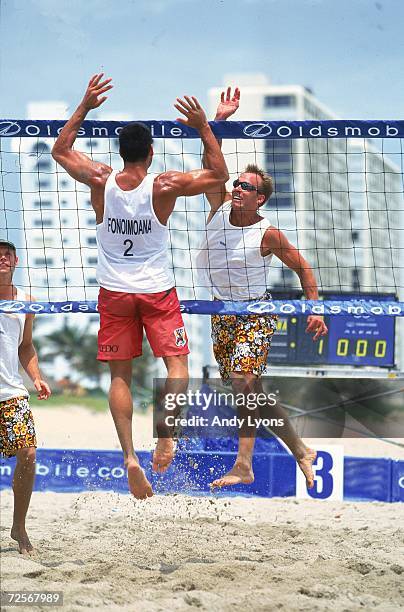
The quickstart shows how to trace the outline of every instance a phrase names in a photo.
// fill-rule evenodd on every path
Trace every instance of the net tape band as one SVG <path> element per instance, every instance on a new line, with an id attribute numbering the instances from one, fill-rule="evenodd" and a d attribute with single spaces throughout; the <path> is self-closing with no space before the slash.
<path id="1" fill-rule="evenodd" d="M 254 121 L 224 121 L 210 122 L 213 131 L 217 138 L 256 139 L 354 138 L 404 138 L 404 120 L 341 120 L 299 121 Z M 56 138 L 65 124 L 65 120 L 34 120 L 0 119 L 0 137 L 10 138 L 15 137 L 51 137 Z M 147 120 L 141 122 L 148 126 L 154 138 L 200 138 L 199 134 L 195 129 L 187 127 L 175 121 Z M 108 121 L 88 120 L 83 122 L 78 134 L 78 138 L 116 138 L 122 128 L 129 121 Z"/>
<path id="2" fill-rule="evenodd" d="M 180 302 L 182 312 L 186 314 L 195 314 L 210 315 L 214 314 L 229 315 L 274 314 L 285 316 L 331 315 L 338 316 L 404 316 L 404 302 L 393 301 L 363 300 L 326 300 L 322 301 L 308 300 L 280 300 L 241 302 L 234 301 L 184 300 Z M 11 301 L 0 301 L 0 312 L 7 313 L 47 314 L 66 313 L 98 313 L 98 306 L 96 301 L 33 302 L 25 301 Z"/>

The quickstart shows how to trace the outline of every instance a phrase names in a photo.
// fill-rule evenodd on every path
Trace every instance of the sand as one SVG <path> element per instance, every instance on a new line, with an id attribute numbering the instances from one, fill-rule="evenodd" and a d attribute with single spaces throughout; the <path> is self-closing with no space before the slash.
<path id="1" fill-rule="evenodd" d="M 2 590 L 64 590 L 64 610 L 73 611 L 86 609 L 134 611 L 138 612 L 206 610 L 232 611 L 237 610 L 379 610 L 384 612 L 398 610 L 404 606 L 403 562 L 404 506 L 400 504 L 315 502 L 286 499 L 260 499 L 171 496 L 157 496 L 145 502 L 138 502 L 128 496 L 108 493 L 61 494 L 51 493 L 35 493 L 33 498 L 29 522 L 30 533 L 38 548 L 36 557 L 24 558 L 18 552 L 2 527 Z M 9 491 L 1 495 L 2 525 L 10 525 L 12 496 Z"/>
<path id="2" fill-rule="evenodd" d="M 61 408 L 35 407 L 33 411 L 38 440 L 38 447 L 55 448 L 120 449 L 119 441 L 117 436 L 112 418 L 108 409 L 104 412 L 93 411 L 76 405 L 72 405 Z M 135 448 L 139 450 L 152 448 L 154 445 L 153 438 L 152 415 L 150 411 L 148 414 L 136 413 L 133 419 L 133 431 Z"/>
<path id="3" fill-rule="evenodd" d="M 404 608 L 404 504 L 324 502 L 311 500 L 244 498 L 239 496 L 216 498 L 213 493 L 201 498 L 182 495 L 156 496 L 144 502 L 134 500 L 131 496 L 100 492 L 76 494 L 34 493 L 27 523 L 28 532 L 37 550 L 34 557 L 22 557 L 9 536 L 12 514 L 12 493 L 4 490 L 1 495 L 1 562 L 2 590 L 64 591 L 63 610 L 71 612 L 87 609 L 140 612 L 207 610 L 223 612 L 244 610 L 267 611 L 283 609 L 288 612 L 307 610 L 357 611 L 362 610 L 398 611 Z M 95 413 L 76 407 L 65 409 L 35 409 L 40 446 L 63 448 L 119 448 L 109 413 Z M 387 456 L 403 453 L 401 448 L 383 442 L 350 439 L 345 453 Z M 135 447 L 150 449 L 153 445 L 150 415 L 135 415 Z M 23 611 L 48 607 L 22 607 Z M 4 611 L 16 609 L 5 605 Z"/>

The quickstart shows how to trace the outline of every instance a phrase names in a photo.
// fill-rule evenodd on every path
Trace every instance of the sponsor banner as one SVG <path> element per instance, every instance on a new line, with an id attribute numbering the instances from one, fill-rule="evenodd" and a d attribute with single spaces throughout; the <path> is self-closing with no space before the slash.
<path id="1" fill-rule="evenodd" d="M 404 460 L 393 460 L 392 463 L 392 497 L 391 501 L 396 502 L 404 502 Z"/>
<path id="2" fill-rule="evenodd" d="M 49 490 L 59 492 L 76 492 L 88 490 L 111 490 L 121 492 L 127 492 L 127 474 L 123 462 L 122 452 L 116 451 L 46 449 L 37 449 L 35 490 L 42 491 Z M 15 461 L 14 458 L 7 460 L 2 460 L 0 464 L 0 488 L 6 488 L 11 486 L 13 469 Z M 143 452 L 137 453 L 143 468 L 147 469 L 150 464 L 150 453 Z"/>
<path id="3" fill-rule="evenodd" d="M 10 301 L 0 300 L 0 312 L 9 313 L 26 313 L 35 315 L 40 314 L 73 313 L 74 312 L 89 313 L 91 314 L 98 313 L 98 301 L 74 301 L 52 302 L 46 302 Z"/>
<path id="4" fill-rule="evenodd" d="M 327 445 L 325 446 L 313 446 L 317 452 L 316 460 L 313 464 L 314 480 L 314 485 L 312 489 L 307 489 L 305 477 L 299 468 L 296 471 L 296 497 L 302 499 L 343 500 L 344 466 L 344 462 L 343 447 L 338 445 Z"/>
<path id="5" fill-rule="evenodd" d="M 351 499 L 361 501 L 370 501 L 374 500 L 386 502 L 392 502 L 392 483 L 391 474 L 394 461 L 390 459 L 363 457 L 345 457 L 344 464 L 344 499 Z"/>
<path id="6" fill-rule="evenodd" d="M 375 315 L 404 316 L 404 302 L 368 300 L 352 300 L 278 300 L 245 302 L 228 301 L 224 302 L 219 300 L 211 301 L 181 300 L 182 312 L 192 314 L 267 314 L 292 315 L 296 316 L 301 315 L 352 315 L 356 316 L 363 315 Z"/>
<path id="7" fill-rule="evenodd" d="M 369 300 L 361 300 L 326 300 L 322 301 L 308 300 L 281 300 L 242 302 L 233 301 L 185 300 L 181 301 L 181 312 L 188 314 L 199 314 L 203 315 L 220 314 L 277 314 L 285 316 L 313 315 L 358 316 L 364 315 L 383 316 L 404 316 L 404 302 Z M 97 301 L 34 302 L 1 300 L 0 305 L 0 312 L 11 313 L 15 312 L 37 314 L 51 314 L 67 312 L 98 313 Z"/>
<path id="8" fill-rule="evenodd" d="M 126 473 L 122 461 L 122 453 L 118 451 L 38 449 L 35 486 L 36 491 L 72 492 L 91 491 L 113 491 L 123 493 L 128 493 Z M 156 474 L 151 471 L 150 463 L 151 453 L 139 450 L 138 454 L 140 462 L 152 484 L 155 493 L 211 494 L 210 483 L 230 469 L 236 457 L 236 453 L 226 452 L 178 452 L 171 467 L 165 474 Z M 344 457 L 344 499 L 359 501 L 400 501 L 392 493 L 391 471 L 393 463 L 403 476 L 404 463 L 390 460 L 355 457 Z M 216 491 L 215 495 L 247 494 L 268 497 L 281 497 L 296 495 L 296 463 L 292 455 L 261 453 L 255 453 L 253 464 L 255 475 L 255 482 L 251 485 L 239 485 Z M 15 459 L 0 461 L 0 489 L 11 489 Z M 326 489 L 332 492 L 331 486 Z"/>
<path id="9" fill-rule="evenodd" d="M 290 121 L 252 121 L 226 121 L 210 122 L 215 135 L 223 139 L 291 139 L 314 138 L 404 138 L 404 120 L 371 120 L 367 121 L 355 120 Z M 0 137 L 57 137 L 66 122 L 59 120 L 36 120 L 0 119 Z M 141 121 L 149 127 L 154 138 L 199 138 L 199 132 L 174 121 L 151 120 Z M 123 126 L 130 122 L 111 121 L 85 120 L 78 133 L 78 138 L 116 138 Z"/>

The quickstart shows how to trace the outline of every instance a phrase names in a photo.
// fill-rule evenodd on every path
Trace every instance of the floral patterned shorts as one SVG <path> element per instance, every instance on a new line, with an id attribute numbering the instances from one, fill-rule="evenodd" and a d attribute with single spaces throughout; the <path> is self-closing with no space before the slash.
<path id="1" fill-rule="evenodd" d="M 19 449 L 30 447 L 36 447 L 37 445 L 34 422 L 27 397 L 23 397 L 12 398 L 6 401 L 0 402 L 0 453 L 7 458 L 14 456 Z"/>
<path id="2" fill-rule="evenodd" d="M 278 317 L 274 315 L 213 315 L 211 318 L 213 347 L 214 355 L 219 367 L 219 371 L 223 381 L 228 381 L 232 372 L 241 372 L 252 373 L 260 377 L 265 371 L 272 337 L 277 328 Z"/>

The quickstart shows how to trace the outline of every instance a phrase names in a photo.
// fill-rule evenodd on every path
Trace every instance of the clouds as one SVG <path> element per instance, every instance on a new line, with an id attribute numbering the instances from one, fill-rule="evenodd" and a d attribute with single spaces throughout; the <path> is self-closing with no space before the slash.
<path id="1" fill-rule="evenodd" d="M 8 60 L 3 62 L 0 77 L 2 116 L 14 116 L 18 107 L 22 113 L 28 99 L 63 99 L 74 105 L 90 75 L 99 70 L 111 75 L 116 85 L 107 105 L 120 111 L 133 108 L 146 119 L 152 114 L 163 116 L 172 111 L 172 102 L 178 94 L 194 92 L 203 101 L 209 87 L 220 84 L 226 72 L 263 72 L 275 83 L 306 83 L 312 85 L 319 98 L 345 116 L 401 115 L 404 82 L 399 79 L 403 47 L 401 27 L 404 3 L 400 3 L 394 12 L 387 0 L 371 2 L 369 11 L 364 9 L 370 0 L 340 0 L 336 3 L 329 0 L 186 0 L 2 0 L 2 25 L 0 49 Z M 375 98 L 372 81 L 383 84 Z M 362 75 L 360 82 L 356 75 L 359 70 Z M 385 30 L 377 29 L 379 23 Z"/>

